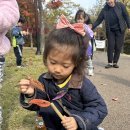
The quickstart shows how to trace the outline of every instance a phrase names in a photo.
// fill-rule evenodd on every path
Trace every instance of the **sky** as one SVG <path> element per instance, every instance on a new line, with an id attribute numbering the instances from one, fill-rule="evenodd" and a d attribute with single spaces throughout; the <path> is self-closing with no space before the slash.
<path id="1" fill-rule="evenodd" d="M 70 0 L 73 2 L 77 4 L 78 4 L 82 5 L 80 6 L 87 10 L 92 7 L 94 7 L 92 6 L 96 4 L 96 0 Z"/>

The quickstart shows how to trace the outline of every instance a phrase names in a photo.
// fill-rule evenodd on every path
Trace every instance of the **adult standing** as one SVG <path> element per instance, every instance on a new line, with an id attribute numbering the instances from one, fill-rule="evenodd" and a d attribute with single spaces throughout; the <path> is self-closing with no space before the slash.
<path id="1" fill-rule="evenodd" d="M 16 1 L 17 0 L 0 0 L 0 82 L 4 81 L 3 80 L 3 73 L 5 61 L 5 56 L 4 58 L 5 54 L 7 54 L 8 53 L 11 47 L 10 43 L 6 36 L 5 36 L 7 32 L 10 28 L 16 24 L 19 18 L 19 10 L 18 5 Z"/>
<path id="2" fill-rule="evenodd" d="M 119 68 L 119 66 L 117 65 L 124 42 L 124 37 L 126 28 L 126 24 L 130 32 L 130 21 L 128 13 L 125 6 L 120 2 L 118 2 L 115 0 L 106 0 L 106 4 L 102 10 L 101 11 L 97 19 L 93 25 L 92 29 L 95 29 L 104 19 L 105 21 L 106 31 L 106 35 L 108 42 L 107 54 L 108 58 L 108 63 L 105 67 L 105 68 L 109 68 L 113 67 L 115 68 Z"/>

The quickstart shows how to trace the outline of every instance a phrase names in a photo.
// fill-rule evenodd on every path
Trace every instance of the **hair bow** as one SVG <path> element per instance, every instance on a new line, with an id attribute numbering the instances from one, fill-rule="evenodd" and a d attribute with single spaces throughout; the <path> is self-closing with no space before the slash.
<path id="1" fill-rule="evenodd" d="M 70 23 L 64 15 L 61 15 L 58 23 L 56 27 L 56 29 L 67 28 L 68 27 L 72 29 L 76 32 L 83 36 L 85 35 L 84 24 L 83 23 L 79 23 L 71 24 Z"/>

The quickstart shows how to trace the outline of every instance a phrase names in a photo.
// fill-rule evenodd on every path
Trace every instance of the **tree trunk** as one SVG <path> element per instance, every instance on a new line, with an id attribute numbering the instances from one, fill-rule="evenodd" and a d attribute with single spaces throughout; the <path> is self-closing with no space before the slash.
<path id="1" fill-rule="evenodd" d="M 30 46 L 32 50 L 33 48 L 33 42 L 32 33 L 30 33 L 29 37 L 30 35 L 30 43 L 31 41 Z"/>
<path id="2" fill-rule="evenodd" d="M 36 42 L 38 43 L 36 43 L 37 47 L 36 55 L 40 55 L 41 53 L 42 50 L 43 52 L 44 44 L 44 20 L 43 13 L 44 9 L 43 8 L 44 0 L 35 0 L 34 3 L 35 1 L 36 15 L 35 14 L 36 18 L 35 16 L 36 24 L 36 40 L 37 38 Z"/>
<path id="3" fill-rule="evenodd" d="M 44 27 L 44 0 L 39 0 L 39 15 L 40 13 L 39 17 L 40 16 L 39 20 L 40 30 L 40 49 L 43 54 L 45 41 Z"/>
<path id="4" fill-rule="evenodd" d="M 40 46 L 40 42 L 39 38 L 40 40 L 39 35 L 39 15 L 38 2 L 40 0 L 34 0 L 35 12 L 35 32 L 36 42 L 35 40 L 37 49 L 36 51 L 36 55 L 40 55 L 41 53 Z"/>

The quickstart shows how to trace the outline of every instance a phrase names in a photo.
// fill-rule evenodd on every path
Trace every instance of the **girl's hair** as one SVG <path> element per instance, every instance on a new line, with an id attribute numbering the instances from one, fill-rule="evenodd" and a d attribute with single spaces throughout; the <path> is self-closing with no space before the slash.
<path id="1" fill-rule="evenodd" d="M 47 57 L 51 50 L 55 48 L 56 46 L 57 45 L 62 46 L 66 45 L 68 47 L 72 47 L 74 48 L 72 54 L 72 60 L 75 65 L 75 67 L 73 73 L 75 73 L 79 75 L 83 76 L 85 68 L 86 68 L 86 59 L 87 61 L 86 54 L 86 49 L 88 44 L 89 38 L 86 34 L 84 37 L 77 33 L 73 30 L 69 28 L 64 28 L 62 29 L 54 29 L 49 35 L 46 41 L 44 50 L 43 59 L 45 65 L 46 65 L 47 59 Z"/>
<path id="2" fill-rule="evenodd" d="M 79 9 L 76 14 L 75 16 L 75 20 L 77 23 L 77 20 L 81 18 L 81 15 L 83 17 L 85 21 L 83 22 L 86 24 L 91 24 L 90 16 L 83 10 L 81 9 Z"/>
<path id="3" fill-rule="evenodd" d="M 21 16 L 20 17 L 18 21 L 19 22 L 23 24 L 25 23 L 25 18 Z"/>

